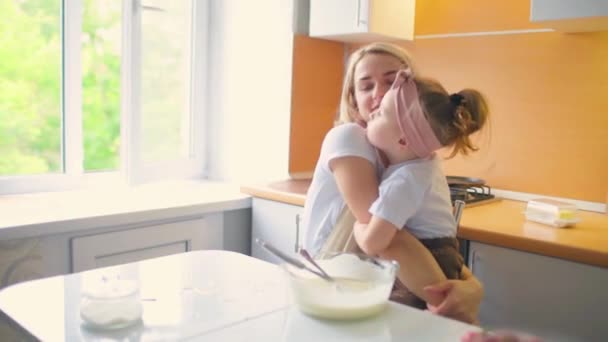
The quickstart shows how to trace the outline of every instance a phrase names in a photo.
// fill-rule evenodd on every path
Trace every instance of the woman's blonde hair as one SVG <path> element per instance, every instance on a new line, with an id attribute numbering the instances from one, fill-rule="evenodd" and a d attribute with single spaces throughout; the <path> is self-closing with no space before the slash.
<path id="1" fill-rule="evenodd" d="M 416 77 L 415 82 L 418 90 L 420 103 L 423 110 L 434 132 L 442 146 L 451 147 L 452 151 L 448 159 L 458 154 L 467 155 L 471 152 L 479 150 L 471 141 L 470 135 L 482 129 L 488 121 L 489 109 L 485 96 L 475 89 L 465 89 L 450 95 L 440 83 L 433 79 Z"/>
<path id="2" fill-rule="evenodd" d="M 403 63 L 404 68 L 410 67 L 417 76 L 417 71 L 412 62 L 411 58 L 406 50 L 393 44 L 379 42 L 369 44 L 358 49 L 351 54 L 348 61 L 346 71 L 343 82 L 343 87 L 341 96 L 339 116 L 336 125 L 349 122 L 353 122 L 361 120 L 359 112 L 355 102 L 354 91 L 354 71 L 357 65 L 362 58 L 369 54 L 382 54 L 392 56 L 396 58 Z"/>

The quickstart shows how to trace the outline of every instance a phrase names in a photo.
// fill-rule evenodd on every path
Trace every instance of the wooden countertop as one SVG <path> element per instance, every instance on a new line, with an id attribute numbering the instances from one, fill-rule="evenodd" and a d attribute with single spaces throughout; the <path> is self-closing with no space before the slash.
<path id="1" fill-rule="evenodd" d="M 265 185 L 241 186 L 241 192 L 248 194 L 252 196 L 291 204 L 295 205 L 304 206 L 307 191 L 310 185 L 310 179 L 303 180 L 290 180 L 275 182 Z"/>
<path id="2" fill-rule="evenodd" d="M 580 222 L 573 227 L 565 228 L 557 228 L 526 221 L 523 214 L 526 202 L 506 200 L 465 208 L 458 233 L 460 238 L 489 244 L 583 263 L 608 268 L 608 215 L 585 211 L 579 211 Z M 241 191 L 253 196 L 286 203 L 303 206 L 306 193 L 310 184 L 310 180 L 286 180 L 258 186 L 242 186 Z"/>
<path id="3" fill-rule="evenodd" d="M 533 222 L 526 221 L 523 213 L 527 202 L 506 200 L 464 209 L 458 234 L 461 238 L 530 252 L 584 263 L 608 268 L 608 215 L 585 211 L 579 211 L 580 222 L 573 227 L 563 228 L 557 228 Z"/>

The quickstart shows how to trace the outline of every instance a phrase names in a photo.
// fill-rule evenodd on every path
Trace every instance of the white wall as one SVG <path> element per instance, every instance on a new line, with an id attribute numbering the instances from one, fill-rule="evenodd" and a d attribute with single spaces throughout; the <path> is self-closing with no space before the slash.
<path id="1" fill-rule="evenodd" d="M 290 116 L 292 56 L 293 41 L 292 24 L 292 1 L 280 0 L 210 0 L 210 73 L 209 94 L 207 156 L 208 174 L 210 179 L 237 181 L 277 180 L 288 177 L 289 132 Z"/>

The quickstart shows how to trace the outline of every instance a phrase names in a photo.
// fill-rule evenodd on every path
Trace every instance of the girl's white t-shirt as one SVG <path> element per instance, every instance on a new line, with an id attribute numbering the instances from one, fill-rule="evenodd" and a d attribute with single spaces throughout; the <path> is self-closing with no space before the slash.
<path id="1" fill-rule="evenodd" d="M 379 189 L 379 197 L 370 208 L 370 213 L 374 216 L 379 217 L 391 223 L 400 229 L 407 226 L 409 232 L 419 239 L 423 239 L 456 236 L 456 224 L 452 211 L 449 187 L 438 157 L 435 155 L 427 159 L 417 159 L 389 166 L 384 172 Z"/>
<path id="2" fill-rule="evenodd" d="M 305 202 L 303 223 L 304 233 L 304 246 L 313 256 L 319 252 L 335 225 L 345 205 L 344 201 L 329 165 L 330 161 L 336 158 L 354 156 L 366 159 L 375 167 L 378 175 L 382 175 L 379 191 L 379 197 L 370 208 L 370 213 L 392 223 L 400 229 L 407 225 L 409 231 L 419 239 L 443 237 L 452 237 L 456 235 L 456 224 L 454 220 L 448 185 L 439 159 L 436 155 L 427 159 L 418 159 L 391 166 L 385 170 L 379 162 L 375 148 L 367 140 L 365 129 L 354 123 L 349 123 L 332 128 L 324 139 L 319 157 Z"/>
<path id="3" fill-rule="evenodd" d="M 360 157 L 369 160 L 381 175 L 381 167 L 377 160 L 377 154 L 374 147 L 369 143 L 366 137 L 365 129 L 354 123 L 347 123 L 332 128 L 326 135 L 322 144 L 320 155 L 313 175 L 313 179 L 307 194 L 304 209 L 303 225 L 304 231 L 304 241 L 303 246 L 313 255 L 317 254 L 328 237 L 344 207 L 345 203 L 339 190 L 333 174 L 329 167 L 330 160 L 342 157 Z"/>

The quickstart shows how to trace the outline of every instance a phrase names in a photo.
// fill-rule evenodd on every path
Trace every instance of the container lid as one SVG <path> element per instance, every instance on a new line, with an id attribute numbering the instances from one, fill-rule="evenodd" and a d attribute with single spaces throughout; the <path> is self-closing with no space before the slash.
<path id="1" fill-rule="evenodd" d="M 555 210 L 577 210 L 577 206 L 571 203 L 545 198 L 538 198 L 528 201 L 528 206 L 537 206 L 541 208 L 545 208 Z"/>
<path id="2" fill-rule="evenodd" d="M 136 282 L 131 280 L 113 279 L 105 281 L 101 280 L 97 282 L 87 284 L 81 291 L 82 295 L 94 299 L 113 299 L 131 296 L 138 292 L 138 288 Z"/>

